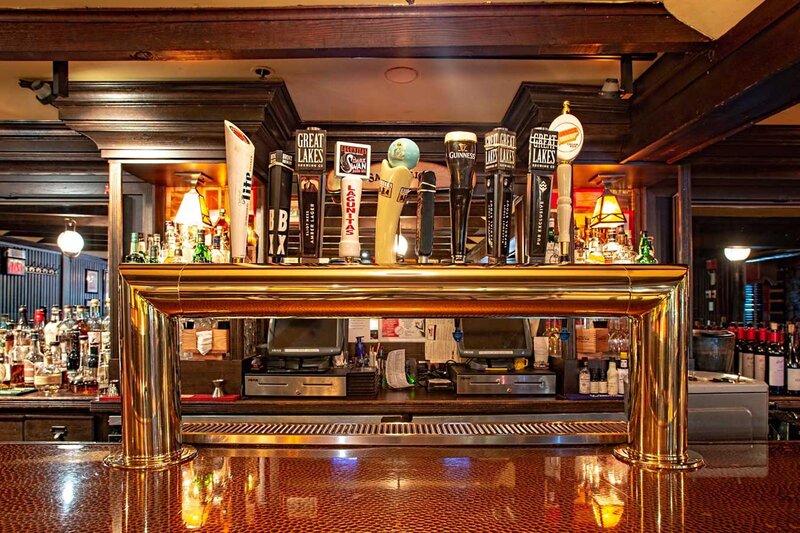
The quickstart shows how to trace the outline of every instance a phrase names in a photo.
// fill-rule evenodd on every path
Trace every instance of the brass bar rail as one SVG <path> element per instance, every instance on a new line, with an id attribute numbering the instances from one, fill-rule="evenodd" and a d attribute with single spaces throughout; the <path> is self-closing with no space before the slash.
<path id="1" fill-rule="evenodd" d="M 686 266 L 584 265 L 530 267 L 409 265 L 389 268 L 361 265 L 128 265 L 120 266 L 120 307 L 123 451 L 106 459 L 108 465 L 126 468 L 161 468 L 192 458 L 194 450 L 181 444 L 178 348 L 178 317 L 390 317 L 543 316 L 588 317 L 633 316 L 630 383 L 631 403 L 628 444 L 614 451 L 624 461 L 653 468 L 697 468 L 702 460 L 690 456 L 687 449 L 687 338 L 683 322 L 687 314 Z"/>

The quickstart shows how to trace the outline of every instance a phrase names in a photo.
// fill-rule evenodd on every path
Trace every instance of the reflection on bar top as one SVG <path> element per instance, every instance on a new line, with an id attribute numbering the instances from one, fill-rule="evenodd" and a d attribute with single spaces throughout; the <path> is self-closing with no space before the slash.
<path id="1" fill-rule="evenodd" d="M 800 501 L 796 496 L 800 474 L 800 442 L 754 445 L 716 445 L 697 448 L 709 465 L 696 473 L 652 472 L 634 469 L 612 458 L 609 448 L 373 448 L 369 449 L 247 448 L 201 448 L 195 461 L 157 473 L 126 472 L 104 468 L 100 462 L 114 445 L 72 445 L 0 444 L 0 488 L 4 495 L 0 530 L 180 531 L 201 528 L 205 531 L 471 531 L 696 531 L 789 530 L 800 527 Z"/>

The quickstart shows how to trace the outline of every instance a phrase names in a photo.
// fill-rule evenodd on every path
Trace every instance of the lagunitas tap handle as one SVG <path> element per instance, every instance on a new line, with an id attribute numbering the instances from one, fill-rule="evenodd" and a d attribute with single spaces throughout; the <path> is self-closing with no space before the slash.
<path id="1" fill-rule="evenodd" d="M 578 119 L 570 113 L 569 101 L 564 101 L 562 114 L 555 118 L 548 129 L 558 131 L 558 143 L 557 158 L 559 163 L 556 171 L 558 184 L 557 220 L 559 230 L 558 238 L 560 250 L 559 262 L 568 262 L 572 237 L 573 218 L 572 211 L 572 163 L 581 151 L 584 141 L 583 127 Z"/>
<path id="2" fill-rule="evenodd" d="M 417 262 L 421 264 L 427 264 L 432 253 L 433 249 L 436 182 L 436 176 L 433 171 L 427 170 L 419 173 L 418 177 L 419 181 L 417 192 L 417 224 L 415 250 L 417 257 Z"/>
<path id="3" fill-rule="evenodd" d="M 552 175 L 557 163 L 558 132 L 542 128 L 533 128 L 529 140 L 529 155 L 528 172 L 524 204 L 525 245 L 523 250 L 517 250 L 518 262 L 525 264 L 544 264 L 547 250 L 548 227 L 552 192 Z"/>
<path id="4" fill-rule="evenodd" d="M 291 155 L 279 150 L 269 153 L 269 178 L 268 215 L 269 219 L 267 259 L 267 263 L 281 263 L 287 254 L 289 223 L 289 217 L 291 205 L 291 195 L 293 167 L 293 159 Z"/>
<path id="5" fill-rule="evenodd" d="M 298 187 L 298 206 L 300 222 L 300 256 L 304 258 L 321 258 L 322 250 L 326 181 L 325 173 L 326 165 L 326 146 L 327 138 L 326 131 L 315 127 L 297 131 L 295 137 L 295 171 Z"/>
<path id="6" fill-rule="evenodd" d="M 398 233 L 398 227 L 402 208 L 411 189 L 413 178 L 411 171 L 418 163 L 420 155 L 418 145 L 409 139 L 401 138 L 391 143 L 387 156 L 382 162 L 380 176 L 380 187 L 377 206 L 375 236 L 375 263 L 381 265 L 388 265 L 396 263 L 395 241 Z"/>
<path id="7" fill-rule="evenodd" d="M 486 179 L 486 228 L 487 250 L 490 263 L 504 263 L 509 252 L 510 232 L 510 222 L 513 199 L 513 189 L 514 181 L 513 176 L 516 160 L 516 133 L 505 128 L 496 128 L 485 134 L 485 171 L 490 174 Z"/>
<path id="8" fill-rule="evenodd" d="M 450 177 L 451 250 L 452 262 L 462 264 L 466 262 L 466 244 L 468 229 L 468 217 L 475 180 L 475 167 L 477 148 L 477 137 L 473 132 L 455 131 L 445 134 L 445 157 Z"/>
<path id="9" fill-rule="evenodd" d="M 371 145 L 365 145 L 338 141 L 336 145 L 335 162 L 335 173 L 341 180 L 342 225 L 339 249 L 339 256 L 350 262 L 360 259 L 361 249 L 360 245 L 358 220 L 363 182 L 369 178 L 371 155 Z"/>
<path id="10" fill-rule="evenodd" d="M 224 121 L 225 137 L 227 177 L 229 193 L 230 241 L 231 259 L 233 263 L 241 263 L 245 262 L 247 246 L 248 214 L 251 194 L 255 147 L 248 137 L 237 127 L 229 121 Z"/>

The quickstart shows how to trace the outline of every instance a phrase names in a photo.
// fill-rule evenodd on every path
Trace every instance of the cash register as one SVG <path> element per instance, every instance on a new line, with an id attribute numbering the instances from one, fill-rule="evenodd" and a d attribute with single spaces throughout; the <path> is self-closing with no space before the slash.
<path id="1" fill-rule="evenodd" d="M 556 379 L 554 373 L 546 369 L 536 369 L 528 367 L 521 370 L 514 370 L 514 358 L 525 358 L 532 362 L 532 347 L 530 326 L 527 319 L 515 318 L 463 318 L 455 330 L 460 333 L 457 343 L 459 355 L 467 363 L 449 366 L 450 379 L 454 382 L 457 394 L 510 395 L 554 395 L 556 391 Z"/>
<path id="2" fill-rule="evenodd" d="M 266 344 L 257 346 L 258 354 L 244 360 L 242 368 L 243 396 L 344 397 L 347 392 L 347 371 L 332 364 L 333 357 L 340 355 L 344 349 L 346 336 L 346 319 L 304 319 L 270 319 Z"/>

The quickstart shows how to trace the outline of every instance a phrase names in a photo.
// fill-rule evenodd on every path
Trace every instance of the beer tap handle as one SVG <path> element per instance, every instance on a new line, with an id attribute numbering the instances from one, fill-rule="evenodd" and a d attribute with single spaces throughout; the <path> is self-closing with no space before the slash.
<path id="1" fill-rule="evenodd" d="M 419 185 L 417 191 L 417 224 L 416 247 L 417 262 L 421 264 L 427 263 L 432 254 L 434 230 L 435 196 L 436 192 L 436 175 L 432 170 L 424 171 L 419 174 Z"/>
<path id="2" fill-rule="evenodd" d="M 557 168 L 558 197 L 557 204 L 557 220 L 559 232 L 558 237 L 560 252 L 559 262 L 568 262 L 571 238 L 571 233 L 573 213 L 572 206 L 572 163 L 560 163 Z"/>

